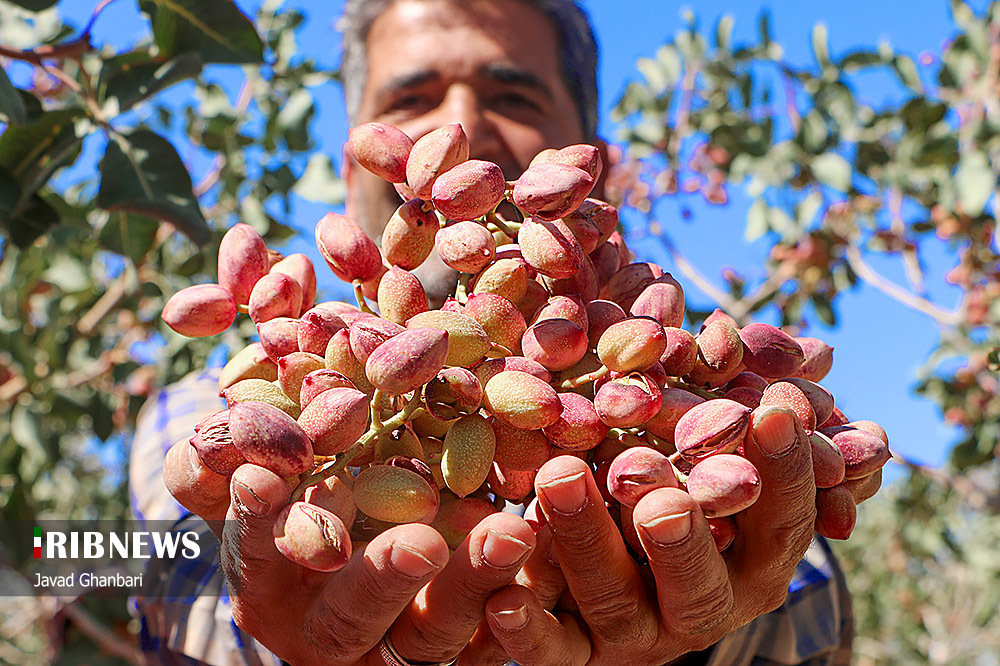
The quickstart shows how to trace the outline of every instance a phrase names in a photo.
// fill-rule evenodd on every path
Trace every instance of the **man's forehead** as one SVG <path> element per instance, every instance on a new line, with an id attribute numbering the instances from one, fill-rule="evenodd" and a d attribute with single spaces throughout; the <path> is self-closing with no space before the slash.
<path id="1" fill-rule="evenodd" d="M 470 2 L 457 2 L 453 0 L 398 0 L 374 22 L 368 37 L 368 67 L 369 83 L 375 82 L 375 89 L 365 91 L 371 93 L 390 81 L 412 78 L 411 83 L 420 83 L 432 76 L 484 76 L 508 82 L 545 83 L 550 86 L 559 79 L 559 60 L 554 29 L 542 13 L 517 0 L 474 0 Z"/>

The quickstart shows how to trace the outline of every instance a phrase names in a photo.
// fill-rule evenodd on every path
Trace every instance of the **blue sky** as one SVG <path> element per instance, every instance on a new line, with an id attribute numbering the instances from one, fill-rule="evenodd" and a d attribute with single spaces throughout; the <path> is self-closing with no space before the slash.
<path id="1" fill-rule="evenodd" d="M 825 339 L 836 348 L 834 369 L 824 382 L 848 415 L 880 421 L 889 434 L 895 448 L 920 462 L 941 464 L 957 431 L 942 423 L 934 404 L 911 395 L 916 373 L 938 337 L 931 320 L 868 288 L 842 296 L 837 307 L 843 327 L 832 331 L 817 323 L 806 334 Z M 754 3 L 704 0 L 691 6 L 704 30 L 710 29 L 721 15 L 730 14 L 735 18 L 734 42 L 754 39 L 758 13 L 766 7 L 771 13 L 772 32 L 793 63 L 812 64 L 811 30 L 818 21 L 827 24 L 832 54 L 887 41 L 898 50 L 914 56 L 926 51 L 936 55 L 953 30 L 946 0 L 843 0 L 837 3 L 797 2 Z M 636 77 L 635 60 L 653 55 L 659 46 L 682 27 L 681 13 L 685 5 L 658 0 L 584 0 L 580 3 L 591 14 L 601 50 L 600 83 L 603 136 L 613 140 L 616 134 L 607 114 L 627 80 Z M 744 219 L 750 200 L 740 187 L 732 187 L 727 207 L 709 207 L 694 196 L 684 202 L 693 210 L 692 222 L 681 222 L 678 203 L 668 204 L 660 220 L 688 259 L 717 282 L 721 268 L 730 266 L 751 277 L 767 249 L 765 240 L 749 245 L 743 240 Z M 310 19 L 299 41 L 301 52 L 331 67 L 339 61 L 339 36 L 331 27 L 342 6 L 340 1 L 288 0 L 285 5 L 302 9 Z M 314 89 L 319 148 L 338 163 L 347 128 L 339 88 Z M 148 30 L 136 14 L 134 2 L 116 2 L 108 7 L 96 26 L 95 42 L 126 46 Z M 316 262 L 321 284 L 331 288 L 336 280 L 324 269 L 310 240 L 312 225 L 327 211 L 325 207 L 302 201 L 296 207 L 292 225 L 304 231 L 305 239 L 291 244 L 286 251 L 308 251 Z M 860 96 L 865 102 L 877 105 L 899 94 L 882 80 L 861 81 Z M 74 0 L 60 3 L 63 12 L 78 25 L 84 23 L 95 2 Z M 932 282 L 953 264 L 942 251 L 928 256 Z M 646 258 L 659 258 L 665 255 L 654 246 L 641 243 L 633 249 Z M 899 267 L 891 263 L 873 262 L 886 276 L 903 280 Z M 687 290 L 689 300 L 702 308 L 713 304 L 691 285 Z M 944 288 L 938 290 L 946 307 L 954 305 L 959 295 Z M 235 0 L 251 16 L 260 0 Z"/>

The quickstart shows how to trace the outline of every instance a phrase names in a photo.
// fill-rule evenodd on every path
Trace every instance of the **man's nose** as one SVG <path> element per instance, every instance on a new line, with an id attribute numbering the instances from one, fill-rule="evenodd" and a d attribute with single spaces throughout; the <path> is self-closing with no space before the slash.
<path id="1" fill-rule="evenodd" d="M 453 85 L 448 91 L 439 109 L 439 126 L 450 123 L 460 123 L 470 142 L 470 158 L 498 161 L 500 141 L 495 126 L 486 115 L 484 108 L 474 90 L 464 85 Z"/>

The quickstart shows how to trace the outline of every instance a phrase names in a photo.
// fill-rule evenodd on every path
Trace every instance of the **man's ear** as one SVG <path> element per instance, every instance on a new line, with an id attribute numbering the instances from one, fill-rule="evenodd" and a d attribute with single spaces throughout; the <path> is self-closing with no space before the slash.
<path id="1" fill-rule="evenodd" d="M 614 165 L 611 163 L 610 152 L 607 144 L 602 138 L 596 137 L 593 140 L 593 145 L 597 147 L 601 158 L 603 167 L 591 194 L 592 197 L 603 200 L 604 198 L 604 188 L 607 177 L 611 169 Z"/>

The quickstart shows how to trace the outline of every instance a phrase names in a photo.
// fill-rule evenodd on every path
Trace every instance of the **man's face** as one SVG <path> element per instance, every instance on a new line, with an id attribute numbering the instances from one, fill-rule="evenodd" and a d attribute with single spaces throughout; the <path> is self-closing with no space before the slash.
<path id="1" fill-rule="evenodd" d="M 360 110 L 359 122 L 377 121 L 395 125 L 415 139 L 445 124 L 460 122 L 469 138 L 472 158 L 493 161 L 502 168 L 508 181 L 517 178 L 536 154 L 546 147 L 558 148 L 585 140 L 578 111 L 562 77 L 556 32 L 545 15 L 517 0 L 399 0 L 373 22 L 368 39 L 368 75 Z M 376 239 L 400 201 L 392 186 L 354 164 L 346 164 L 348 191 L 347 212 Z"/>

